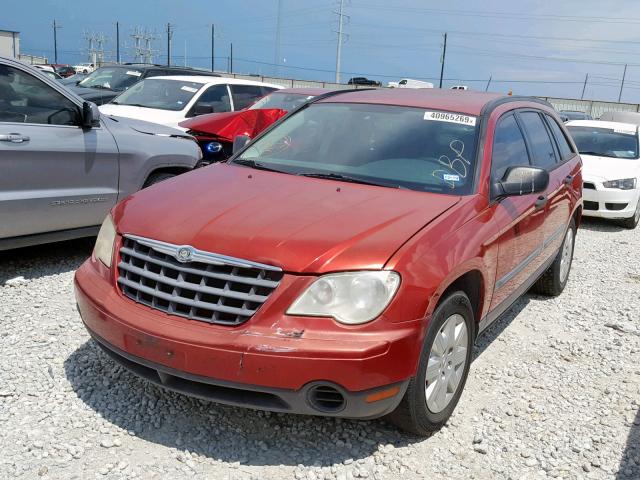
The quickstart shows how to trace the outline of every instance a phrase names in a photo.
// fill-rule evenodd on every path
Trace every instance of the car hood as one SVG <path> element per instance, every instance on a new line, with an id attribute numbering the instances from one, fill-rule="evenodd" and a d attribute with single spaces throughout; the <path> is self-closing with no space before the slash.
<path id="1" fill-rule="evenodd" d="M 622 159 L 598 156 L 581 154 L 583 165 L 583 178 L 586 180 L 592 180 L 603 181 L 637 177 L 640 173 L 640 159 Z"/>
<path id="2" fill-rule="evenodd" d="M 178 129 L 159 124 L 137 119 L 109 115 L 102 113 L 107 117 L 116 122 L 133 130 L 143 134 L 154 135 L 169 137 L 194 138 Z"/>
<path id="3" fill-rule="evenodd" d="M 113 104 L 109 103 L 99 107 L 100 111 L 104 114 L 141 120 L 156 123 L 183 130 L 178 126 L 178 122 L 185 118 L 183 111 L 171 111 L 152 108 Z"/>
<path id="4" fill-rule="evenodd" d="M 287 110 L 277 109 L 254 109 L 234 112 L 215 113 L 196 117 L 181 122 L 179 126 L 192 130 L 197 134 L 199 132 L 212 135 L 222 140 L 232 142 L 235 137 L 239 135 L 247 135 L 253 138 L 266 128 L 286 114 Z"/>
<path id="5" fill-rule="evenodd" d="M 86 100 L 91 101 L 99 105 L 106 103 L 110 101 L 117 96 L 120 92 L 110 90 L 90 88 L 87 88 L 76 85 L 66 86 L 79 96 Z"/>
<path id="6" fill-rule="evenodd" d="M 158 184 L 132 195 L 119 204 L 113 212 L 119 234 L 131 234 L 180 245 L 189 245 L 202 250 L 278 266 L 289 272 L 316 273 L 354 269 L 381 269 L 396 250 L 418 231 L 460 201 L 460 197 L 317 179 L 257 170 L 225 163 L 212 165 Z"/>

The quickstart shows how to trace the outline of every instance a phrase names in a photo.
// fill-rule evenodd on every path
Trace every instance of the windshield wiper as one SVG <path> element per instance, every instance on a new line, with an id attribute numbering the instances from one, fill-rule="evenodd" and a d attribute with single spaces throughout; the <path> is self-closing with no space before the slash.
<path id="1" fill-rule="evenodd" d="M 276 169 L 267 166 L 262 163 L 247 159 L 236 159 L 229 163 L 245 166 L 256 169 L 261 170 L 274 172 L 281 173 L 289 173 Z"/>
<path id="2" fill-rule="evenodd" d="M 386 187 L 391 188 L 404 189 L 408 189 L 400 185 L 394 184 L 388 184 L 379 182 L 375 182 L 345 175 L 333 173 L 309 172 L 303 172 L 298 174 L 300 176 L 323 179 L 335 180 L 347 182 L 352 183 L 356 183 L 368 185 Z"/>

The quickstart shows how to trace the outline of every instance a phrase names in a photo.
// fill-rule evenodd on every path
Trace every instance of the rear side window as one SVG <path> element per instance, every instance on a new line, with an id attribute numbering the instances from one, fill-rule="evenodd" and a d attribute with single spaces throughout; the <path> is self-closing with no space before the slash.
<path id="1" fill-rule="evenodd" d="M 271 87 L 262 86 L 261 88 L 260 86 L 261 96 L 265 96 L 271 93 L 276 90 L 278 89 Z"/>
<path id="2" fill-rule="evenodd" d="M 492 178 L 495 180 L 501 180 L 509 167 L 522 166 L 527 166 L 530 164 L 525 142 L 521 131 L 513 115 L 509 115 L 500 119 L 495 130 L 492 154 Z"/>
<path id="3" fill-rule="evenodd" d="M 541 117 L 537 112 L 528 111 L 518 114 L 521 120 L 529 141 L 531 152 L 533 165 L 538 167 L 547 169 L 552 168 L 556 163 L 556 157 L 553 145 L 547 129 L 544 124 Z"/>
<path id="4" fill-rule="evenodd" d="M 263 96 L 262 91 L 260 86 L 248 85 L 231 85 L 232 94 L 234 105 L 234 110 L 241 110 L 249 106 Z"/>
<path id="5" fill-rule="evenodd" d="M 574 154 L 562 130 L 558 124 L 555 119 L 550 116 L 545 114 L 545 117 L 550 128 L 556 140 L 560 153 L 561 158 L 563 161 L 571 158 Z"/>

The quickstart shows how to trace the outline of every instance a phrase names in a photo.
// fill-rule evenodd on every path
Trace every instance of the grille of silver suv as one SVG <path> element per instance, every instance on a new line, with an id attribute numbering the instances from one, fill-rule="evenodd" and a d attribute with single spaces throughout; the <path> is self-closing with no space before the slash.
<path id="1" fill-rule="evenodd" d="M 188 246 L 181 246 L 125 234 L 120 252 L 121 259 L 118 265 L 118 284 L 123 294 L 134 301 L 169 314 L 215 324 L 238 325 L 250 319 L 279 284 L 283 276 L 282 270 L 277 267 L 198 250 Z"/>

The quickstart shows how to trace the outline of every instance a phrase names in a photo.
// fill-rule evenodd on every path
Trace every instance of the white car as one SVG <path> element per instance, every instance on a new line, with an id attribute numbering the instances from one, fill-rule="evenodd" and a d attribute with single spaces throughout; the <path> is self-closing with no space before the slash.
<path id="1" fill-rule="evenodd" d="M 165 76 L 148 78 L 137 83 L 116 97 L 109 103 L 99 106 L 100 111 L 107 115 L 119 116 L 143 120 L 185 130 L 178 124 L 188 118 L 203 114 L 236 111 L 244 109 L 263 96 L 282 87 L 278 85 L 248 80 L 219 77 L 199 76 Z"/>
<path id="2" fill-rule="evenodd" d="M 55 72 L 54 68 L 50 65 L 42 64 L 34 64 L 33 67 L 37 68 L 43 71 L 48 72 L 55 73 Z"/>
<path id="3" fill-rule="evenodd" d="M 93 72 L 95 70 L 95 66 L 91 63 L 79 63 L 81 64 L 73 65 L 74 70 L 78 73 L 88 74 Z"/>
<path id="4" fill-rule="evenodd" d="M 583 162 L 583 196 L 584 204 L 583 215 L 617 220 L 626 228 L 635 228 L 640 220 L 640 159 L 638 125 L 626 123 L 590 120 L 575 120 L 566 124 L 577 146 Z"/>
<path id="5" fill-rule="evenodd" d="M 433 83 L 429 82 L 411 79 L 404 78 L 397 82 L 388 82 L 388 87 L 393 88 L 434 88 Z"/>

